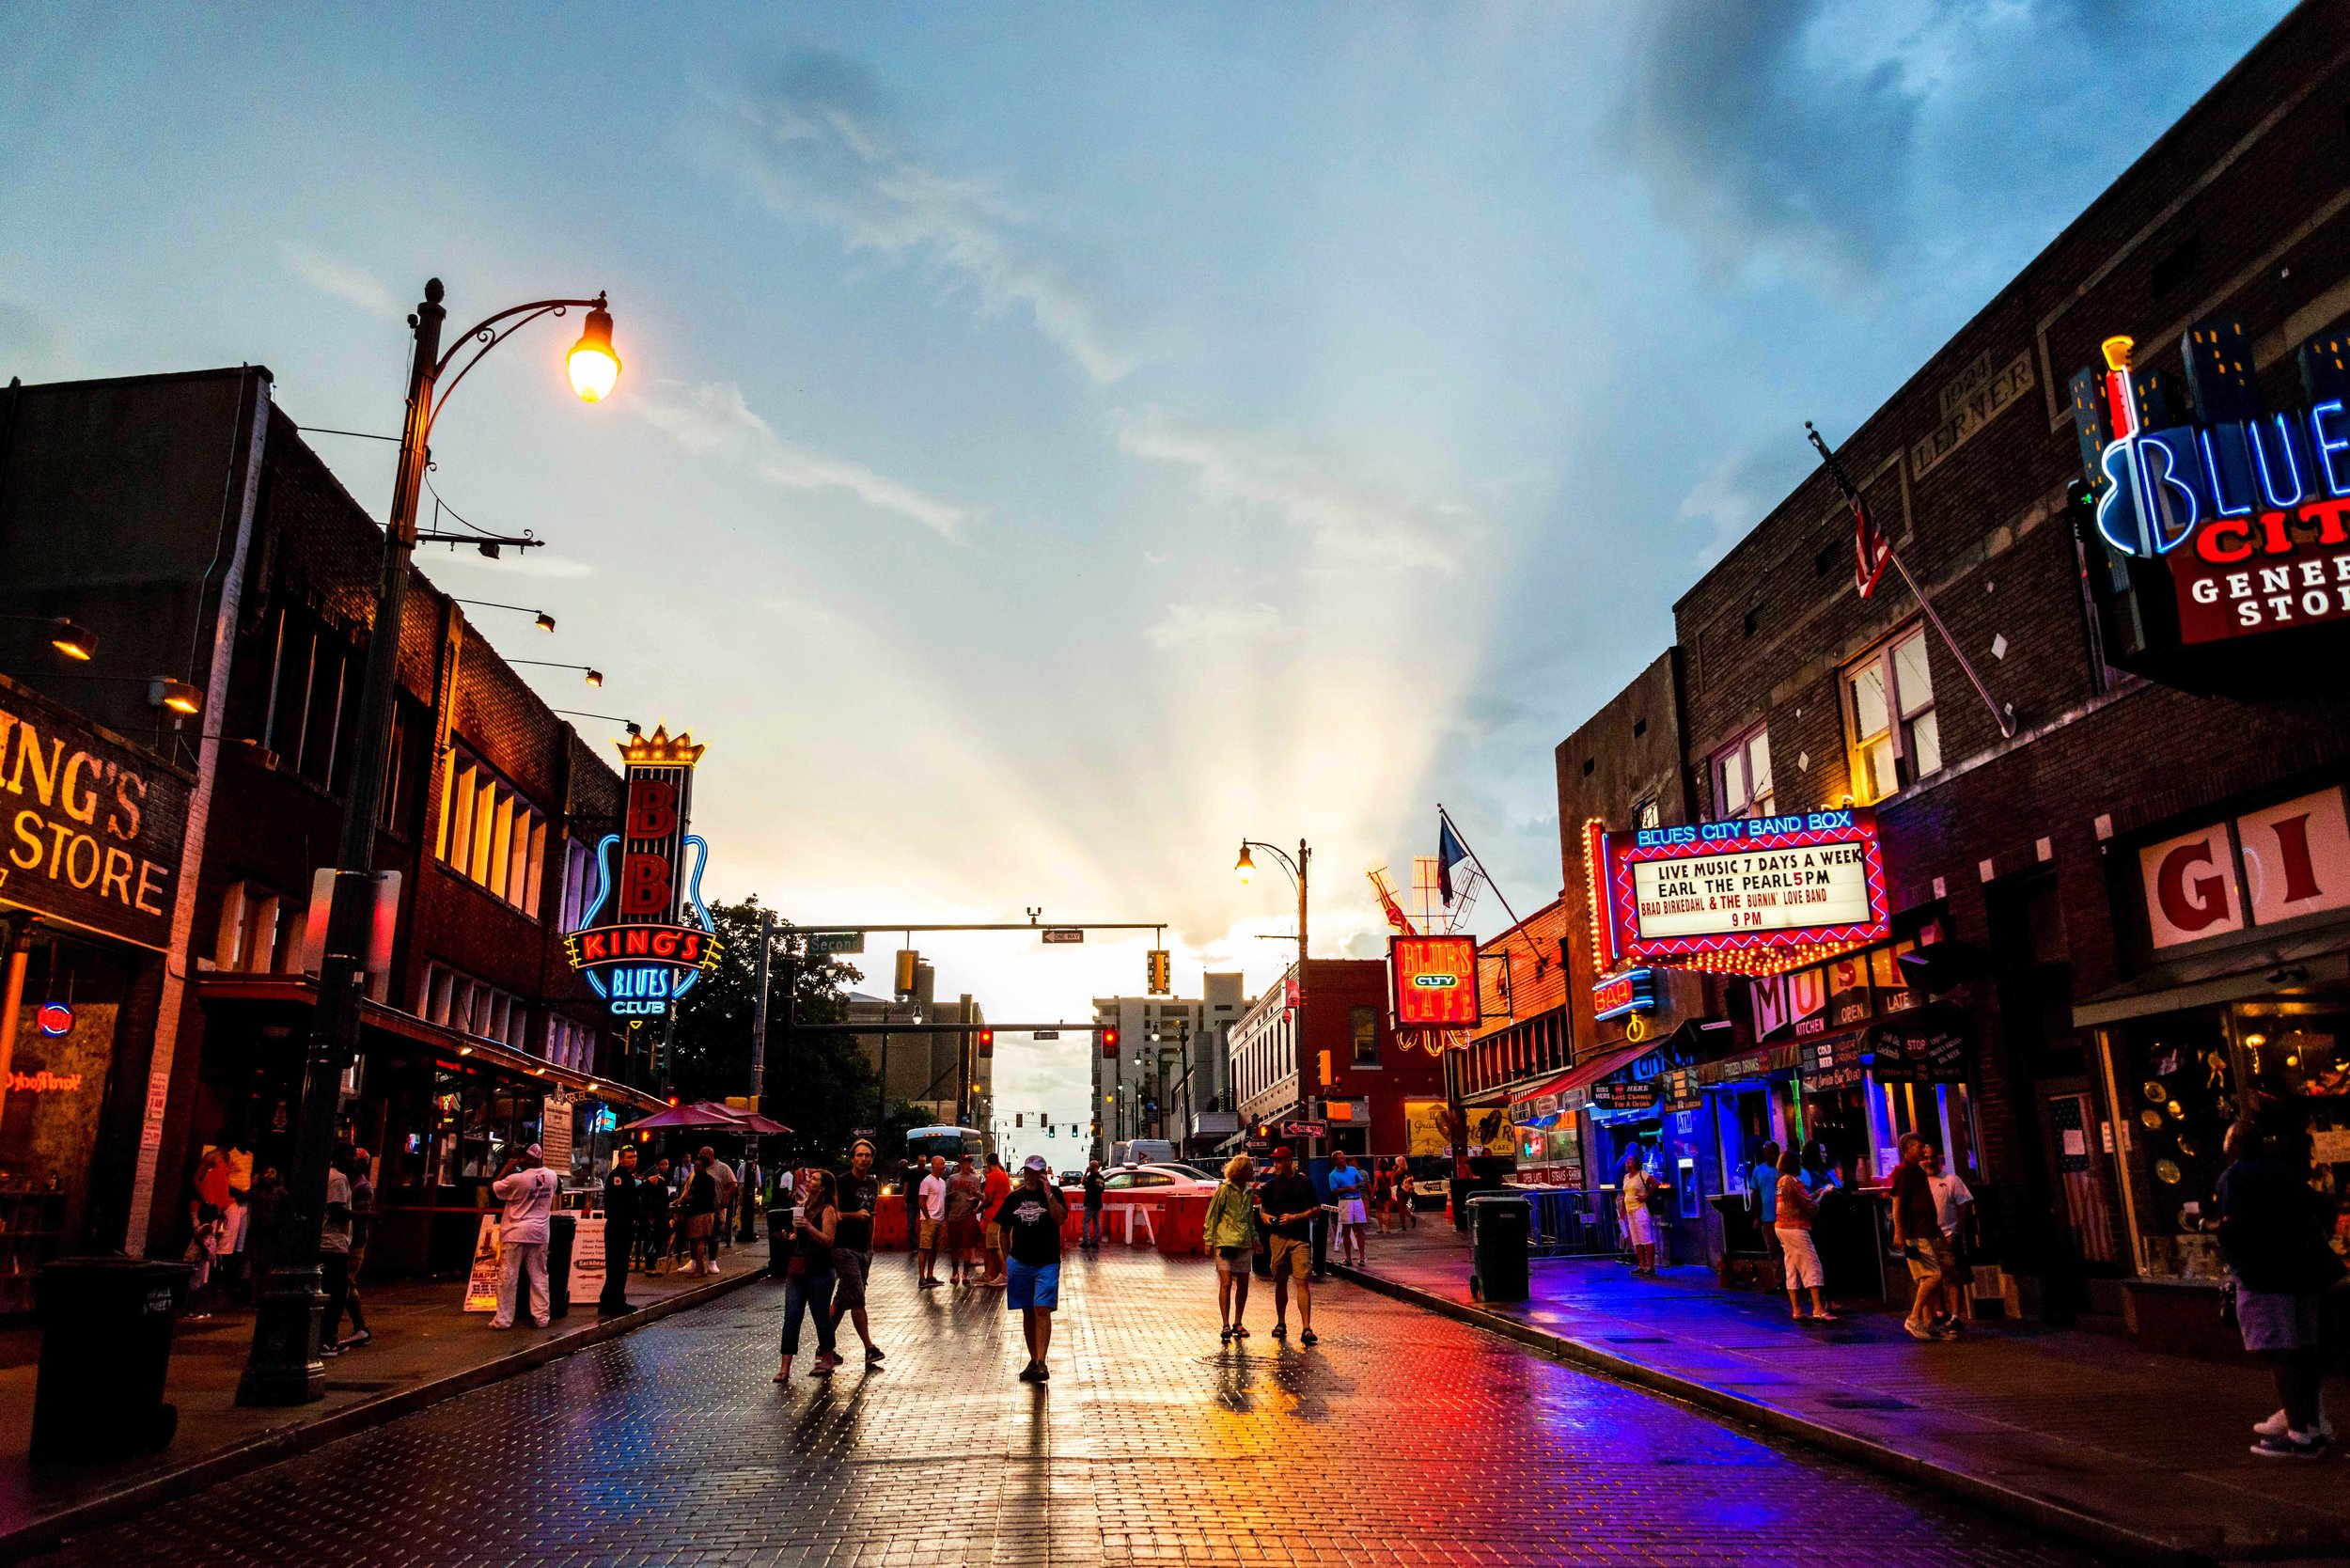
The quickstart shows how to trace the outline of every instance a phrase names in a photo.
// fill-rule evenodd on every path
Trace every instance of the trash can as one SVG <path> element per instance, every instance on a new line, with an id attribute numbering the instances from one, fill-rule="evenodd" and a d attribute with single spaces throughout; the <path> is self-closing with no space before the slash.
<path id="1" fill-rule="evenodd" d="M 1469 1199 L 1468 1209 L 1472 1256 L 1471 1294 L 1475 1298 L 1490 1302 L 1524 1301 L 1528 1295 L 1528 1251 L 1530 1229 L 1530 1206 L 1524 1197 L 1510 1193 L 1486 1192 Z"/>
<path id="2" fill-rule="evenodd" d="M 572 1257 L 576 1237 L 577 1214 L 567 1211 L 558 1211 L 549 1215 L 549 1234 L 546 1258 L 550 1320 L 566 1317 L 571 1306 L 569 1288 Z"/>
<path id="3" fill-rule="evenodd" d="M 189 1265 L 120 1257 L 61 1259 L 41 1268 L 35 1280 L 36 1311 L 41 1338 L 30 1446 L 34 1462 L 115 1460 L 158 1450 L 169 1445 L 177 1429 L 177 1409 L 164 1399 L 174 1322 L 193 1271 Z"/>

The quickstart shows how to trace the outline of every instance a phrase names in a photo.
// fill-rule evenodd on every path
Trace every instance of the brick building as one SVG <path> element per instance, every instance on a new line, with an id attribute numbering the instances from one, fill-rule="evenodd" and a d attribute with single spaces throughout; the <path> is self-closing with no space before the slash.
<path id="1" fill-rule="evenodd" d="M 357 693 L 384 536 L 271 401 L 268 371 L 245 369 L 11 388 L 0 467 L 1 609 L 69 618 L 98 635 L 97 656 L 79 669 L 44 665 L 21 637 L 7 651 L 54 713 L 62 701 L 84 722 L 127 727 L 151 779 L 181 792 L 180 875 L 152 949 L 164 962 L 131 961 L 131 979 L 66 912 L 28 901 L 18 923 L 34 936 L 26 990 L 39 995 L 91 983 L 123 1002 L 103 1040 L 78 1041 L 92 1113 L 83 1168 L 14 1105 L 0 1125 L 0 1149 L 45 1150 L 55 1174 L 89 1193 L 59 1243 L 177 1253 L 189 1234 L 193 1170 L 225 1164 L 240 1191 L 262 1168 L 286 1168 L 315 986 L 314 877 L 336 855 L 357 726 Z M 560 1147 L 550 1108 L 560 1105 L 584 1166 L 593 1136 L 631 1106 L 649 1106 L 650 1043 L 631 1041 L 566 964 L 559 939 L 592 891 L 591 846 L 617 823 L 620 781 L 612 764 L 533 694 L 448 597 L 415 573 L 403 623 L 391 761 L 381 811 L 376 867 L 400 876 L 388 964 L 371 976 L 362 1058 L 344 1081 L 343 1131 L 376 1155 L 382 1216 L 373 1255 L 390 1269 L 454 1266 L 468 1252 L 481 1190 L 506 1150 L 543 1138 Z M 194 717 L 148 705 L 150 674 L 184 680 L 201 698 Z"/>
<path id="2" fill-rule="evenodd" d="M 1825 472 L 1797 486 L 1675 605 L 1687 815 L 1659 809 L 1665 824 L 1872 807 L 1889 915 L 1883 940 L 1777 976 L 1706 979 L 1702 1011 L 1733 1026 L 1699 1065 L 1722 1194 L 1762 1137 L 1822 1141 L 1857 1186 L 1882 1180 L 1905 1132 L 1935 1137 L 1982 1195 L 1982 1244 L 2012 1309 L 2107 1315 L 2166 1344 L 2216 1319 L 2216 1257 L 2203 1228 L 2225 1120 L 2265 1098 L 2310 1121 L 2329 1189 L 2350 1193 L 2350 1098 L 2341 1094 L 2350 990 L 2350 832 L 2342 828 L 2350 717 L 2339 680 L 2350 596 L 2328 597 L 2350 561 L 2335 500 L 2350 486 L 2350 440 L 2336 441 L 2350 295 L 2350 222 L 2326 170 L 2350 162 L 2350 13 L 2317 4 L 2297 9 L 1839 447 L 1838 457 L 1949 632 L 1947 641 L 1894 571 L 1858 593 L 1851 511 Z M 1561 831 L 1571 902 L 1580 883 L 1576 812 L 1629 828 L 1639 801 L 1577 798 L 1561 747 Z M 2134 385 L 2107 373 L 2113 337 L 2134 337 Z M 2269 619 L 2214 622 L 2252 597 Z M 1603 1043 L 1577 1024 L 1577 1057 Z"/>
<path id="3" fill-rule="evenodd" d="M 1431 1120 L 1445 1099 L 1444 1063 L 1426 1050 L 1403 1047 L 1392 1027 L 1386 961 L 1322 959 L 1292 966 L 1230 1027 L 1230 1068 L 1234 1098 L 1245 1126 L 1271 1128 L 1292 1119 L 1325 1121 L 1330 1136 L 1305 1151 L 1318 1157 L 1336 1151 L 1389 1157 L 1408 1152 L 1411 1119 Z"/>

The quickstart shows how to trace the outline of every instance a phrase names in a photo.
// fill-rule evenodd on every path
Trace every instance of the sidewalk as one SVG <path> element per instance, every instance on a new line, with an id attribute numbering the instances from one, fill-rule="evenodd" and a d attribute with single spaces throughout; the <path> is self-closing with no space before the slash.
<path id="1" fill-rule="evenodd" d="M 363 1302 L 374 1341 L 326 1363 L 325 1399 L 296 1407 L 239 1407 L 233 1399 L 252 1337 L 251 1312 L 231 1312 L 177 1326 L 166 1395 L 180 1412 L 176 1440 L 163 1452 L 109 1464 L 32 1466 L 27 1459 L 37 1372 L 38 1332 L 27 1330 L 0 1333 L 0 1560 L 8 1560 L 142 1508 L 286 1458 L 645 1325 L 764 1277 L 767 1249 L 764 1239 L 721 1254 L 716 1278 L 632 1274 L 628 1293 L 639 1311 L 600 1322 L 593 1302 L 576 1302 L 546 1330 L 491 1331 L 487 1314 L 462 1312 L 462 1279 L 362 1284 Z"/>
<path id="2" fill-rule="evenodd" d="M 2267 1372 L 2140 1352 L 2130 1341 L 2033 1324 L 1980 1323 L 1956 1342 L 1919 1344 L 1903 1334 L 1898 1316 L 1881 1309 L 1850 1311 L 1835 1325 L 1794 1325 L 1781 1295 L 1720 1289 L 1705 1268 L 1679 1268 L 1647 1280 L 1608 1261 L 1535 1260 L 1529 1302 L 1500 1307 L 1470 1302 L 1466 1242 L 1438 1216 L 1412 1233 L 1371 1236 L 1368 1272 L 1339 1270 L 1358 1284 L 1500 1332 L 1543 1352 L 1831 1451 L 2138 1561 L 2338 1560 L 2350 1549 L 2350 1463 L 2338 1455 L 2314 1464 L 2252 1458 L 2250 1426 L 2277 1404 Z M 2328 1384 L 2328 1412 L 2350 1435 L 2350 1390 L 2337 1378 Z"/>

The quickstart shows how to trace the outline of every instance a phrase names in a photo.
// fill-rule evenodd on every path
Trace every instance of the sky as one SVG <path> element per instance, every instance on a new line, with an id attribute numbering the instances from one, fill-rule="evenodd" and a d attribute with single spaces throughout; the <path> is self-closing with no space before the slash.
<path id="1" fill-rule="evenodd" d="M 1802 420 L 1851 430 L 2201 95 L 2288 8 L 2279 0 L 1693 0 L 1693 4 L 156 7 L 118 2 L 0 9 L 0 373 L 34 382 L 262 362 L 297 423 L 390 432 L 404 383 L 405 316 L 429 275 L 446 281 L 452 329 L 526 299 L 609 290 L 624 374 L 593 409 L 564 388 L 570 323 L 540 323 L 482 363 L 436 432 L 436 494 L 473 523 L 549 541 L 499 561 L 429 549 L 424 566 L 449 591 L 553 611 L 557 634 L 487 609 L 478 624 L 509 655 L 598 666 L 601 692 L 558 669 L 528 672 L 553 705 L 687 729 L 707 745 L 696 801 L 720 896 L 758 895 L 799 921 L 1165 921 L 1182 994 L 1208 968 L 1276 978 L 1294 906 L 1272 866 L 1244 888 L 1230 873 L 1240 839 L 1312 842 L 1314 953 L 1378 956 L 1385 937 L 1364 870 L 1432 853 L 1442 801 L 1522 916 L 1561 886 L 1552 748 L 1670 642 L 1670 604 L 1806 471 Z M 1147 935 L 1073 948 L 998 935 L 925 939 L 940 982 L 1009 1023 L 1089 1018 L 1090 996 L 1140 992 Z M 1002 1041 L 999 1105 L 1083 1118 L 1085 1047 Z M 379 521 L 391 487 L 389 447 L 318 434 L 313 444 Z"/>

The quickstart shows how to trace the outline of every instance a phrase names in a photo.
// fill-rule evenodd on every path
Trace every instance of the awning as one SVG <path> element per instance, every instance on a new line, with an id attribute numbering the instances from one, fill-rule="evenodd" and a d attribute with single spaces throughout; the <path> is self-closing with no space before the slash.
<path id="1" fill-rule="evenodd" d="M 1557 1082 L 1552 1091 L 1563 1093 L 1584 1089 L 1622 1069 L 1637 1058 L 1659 1046 L 1660 1042 L 1646 1042 L 1616 1048 L 1581 1064 Z"/>
<path id="2" fill-rule="evenodd" d="M 547 1087 L 588 1094 L 611 1103 L 650 1111 L 666 1108 L 667 1102 L 618 1083 L 553 1063 L 505 1043 L 436 1025 L 403 1011 L 370 999 L 362 999 L 361 1027 L 414 1042 L 471 1065 L 499 1070 L 515 1078 L 538 1078 Z M 311 977 L 210 971 L 196 976 L 198 999 L 208 1006 L 223 1002 L 275 1003 L 316 1008 L 316 983 Z"/>
<path id="3" fill-rule="evenodd" d="M 2295 994 L 2316 986 L 2350 982 L 2350 928 L 2338 925 L 2175 959 L 2153 966 L 2131 980 L 2076 1003 L 2072 1016 L 2076 1027 L 2099 1027 L 2139 1017 L 2248 999 Z"/>

